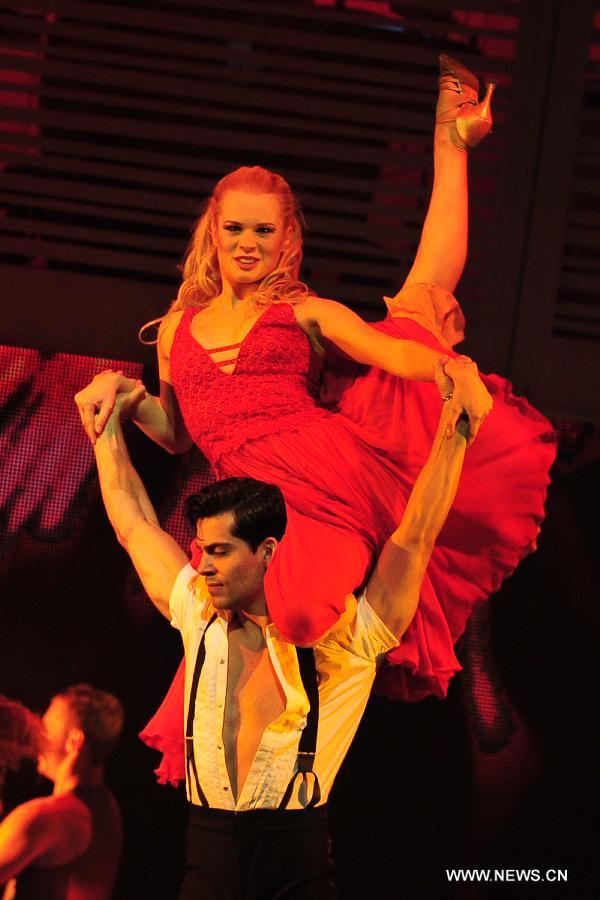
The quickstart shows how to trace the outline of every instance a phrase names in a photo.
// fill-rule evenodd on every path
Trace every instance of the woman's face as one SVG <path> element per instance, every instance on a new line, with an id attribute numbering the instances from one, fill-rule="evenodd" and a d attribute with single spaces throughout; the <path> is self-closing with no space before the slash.
<path id="1" fill-rule="evenodd" d="M 237 296 L 242 296 L 254 289 L 255 285 L 276 268 L 288 239 L 288 229 L 285 224 L 278 195 L 271 193 L 255 194 L 240 190 L 231 190 L 224 195 L 221 201 L 213 231 L 213 238 L 217 247 L 219 265 L 224 288 L 227 284 L 233 288 Z"/>

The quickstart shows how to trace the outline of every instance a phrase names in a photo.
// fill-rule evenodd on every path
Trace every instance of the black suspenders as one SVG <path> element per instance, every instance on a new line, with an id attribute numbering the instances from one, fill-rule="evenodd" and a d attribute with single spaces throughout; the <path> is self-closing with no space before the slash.
<path id="1" fill-rule="evenodd" d="M 191 798 L 191 777 L 190 770 L 193 771 L 197 792 L 202 806 L 209 806 L 200 784 L 195 758 L 193 742 L 193 731 L 195 710 L 197 693 L 200 676 L 205 657 L 205 639 L 208 629 L 218 616 L 215 612 L 210 619 L 203 633 L 198 650 L 191 685 L 186 726 L 185 737 L 186 774 Z"/>
<path id="2" fill-rule="evenodd" d="M 318 778 L 313 769 L 316 750 L 319 716 L 318 678 L 313 648 L 295 647 L 297 655 L 302 683 L 310 704 L 305 727 L 301 734 L 295 771 L 287 787 L 278 809 L 285 809 L 291 798 L 298 774 L 306 783 L 308 774 L 312 772 L 314 779 L 313 794 L 306 808 L 312 808 L 320 801 L 321 793 Z M 198 650 L 191 685 L 185 734 L 186 756 L 186 773 L 191 797 L 192 772 L 201 806 L 210 807 L 200 785 L 193 745 L 193 729 L 197 694 L 200 676 L 205 659 L 205 639 L 207 631 L 218 616 L 214 613 L 204 631 Z"/>
<path id="3" fill-rule="evenodd" d="M 312 773 L 314 778 L 313 794 L 306 808 L 312 808 L 319 802 L 321 795 L 320 787 L 317 775 L 313 769 L 316 750 L 319 716 L 319 704 L 318 681 L 314 652 L 311 647 L 295 647 L 297 655 L 302 683 L 310 704 L 305 727 L 302 731 L 299 746 L 295 773 L 291 779 L 282 798 L 279 809 L 285 809 L 291 798 L 297 777 L 301 774 L 304 783 L 306 783 L 308 773 Z"/>

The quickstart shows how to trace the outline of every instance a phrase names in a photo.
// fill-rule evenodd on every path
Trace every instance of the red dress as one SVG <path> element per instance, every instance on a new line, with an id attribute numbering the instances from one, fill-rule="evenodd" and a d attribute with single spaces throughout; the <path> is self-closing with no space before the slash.
<path id="1" fill-rule="evenodd" d="M 271 617 L 286 638 L 295 643 L 315 642 L 344 612 L 346 596 L 364 582 L 373 559 L 400 520 L 413 482 L 425 461 L 440 417 L 440 398 L 435 384 L 402 380 L 377 369 L 345 364 L 329 376 L 329 387 L 337 401 L 337 412 L 319 405 L 319 363 L 289 304 L 276 304 L 264 311 L 242 343 L 233 374 L 223 373 L 189 330 L 196 309 L 185 310 L 170 351 L 173 383 L 189 434 L 212 464 L 216 477 L 248 476 L 280 485 L 287 503 L 287 530 L 269 567 L 264 585 Z M 460 668 L 453 648 L 474 605 L 495 591 L 534 545 L 542 518 L 549 468 L 555 455 L 551 424 L 523 399 L 512 396 L 509 383 L 495 375 L 483 377 L 495 405 L 468 452 L 456 500 L 437 542 L 422 589 L 420 604 L 413 622 L 379 674 L 379 685 L 388 696 L 415 701 L 429 694 L 444 697 L 450 677 Z M 373 329 L 421 342 L 446 353 L 461 336 L 462 314 L 453 297 L 432 286 L 416 285 L 390 304 L 391 315 Z M 162 781 L 183 778 L 183 679 L 180 671 L 162 708 L 143 733 L 144 740 L 168 754 L 158 773 Z"/>

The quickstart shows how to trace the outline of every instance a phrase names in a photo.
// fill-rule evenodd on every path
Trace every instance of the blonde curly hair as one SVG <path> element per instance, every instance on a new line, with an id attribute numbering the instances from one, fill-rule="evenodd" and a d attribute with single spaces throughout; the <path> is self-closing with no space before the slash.
<path id="1" fill-rule="evenodd" d="M 297 303 L 313 294 L 310 288 L 298 278 L 302 257 L 302 229 L 304 222 L 298 201 L 284 177 L 259 166 L 241 167 L 226 175 L 218 181 L 208 201 L 204 212 L 196 224 L 182 266 L 183 280 L 176 298 L 165 315 L 145 324 L 140 331 L 140 340 L 145 343 L 157 343 L 143 339 L 145 328 L 164 322 L 171 313 L 190 307 L 203 308 L 222 292 L 222 282 L 217 257 L 217 248 L 213 238 L 214 227 L 222 199 L 228 191 L 243 191 L 254 194 L 275 194 L 279 197 L 285 227 L 288 231 L 288 239 L 276 268 L 263 278 L 249 298 L 256 308 L 262 310 L 275 303 Z"/>

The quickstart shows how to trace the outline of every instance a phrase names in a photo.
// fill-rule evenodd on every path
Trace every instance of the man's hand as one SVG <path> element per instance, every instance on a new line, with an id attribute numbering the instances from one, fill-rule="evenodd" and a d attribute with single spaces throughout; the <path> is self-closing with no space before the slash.
<path id="1" fill-rule="evenodd" d="M 117 395 L 134 391 L 141 383 L 129 378 L 125 377 L 121 371 L 106 370 L 95 376 L 92 382 L 75 395 L 74 400 L 77 406 L 84 429 L 91 443 L 95 445 L 97 437 L 101 434 L 114 408 Z M 143 395 L 138 393 L 135 400 L 136 405 L 143 399 Z"/>
<path id="2" fill-rule="evenodd" d="M 443 365 L 443 372 L 452 382 L 453 387 L 443 395 L 449 404 L 451 415 L 448 430 L 448 437 L 453 435 L 459 418 L 463 412 L 468 416 L 469 422 L 468 445 L 473 442 L 483 422 L 493 407 L 493 400 L 479 376 L 476 364 L 468 357 L 461 356 L 447 360 Z M 439 362 L 436 366 L 435 379 L 439 389 L 440 384 L 438 372 Z"/>
<path id="3" fill-rule="evenodd" d="M 454 392 L 454 383 L 450 377 L 445 373 L 445 366 L 449 361 L 449 356 L 443 356 L 434 361 L 434 380 L 443 401 L 451 397 Z"/>

